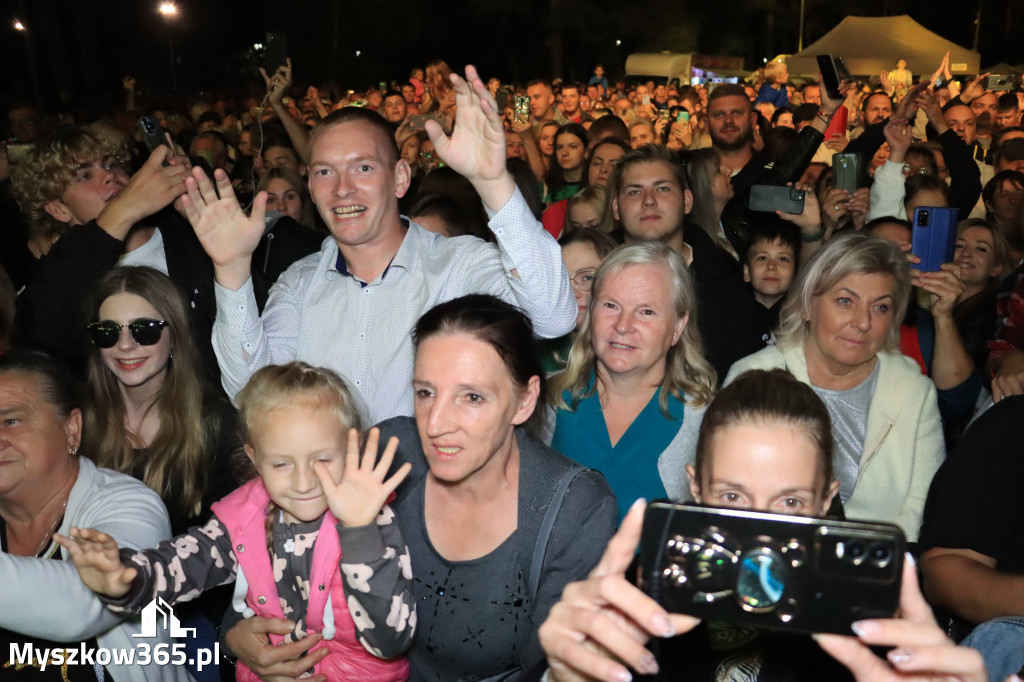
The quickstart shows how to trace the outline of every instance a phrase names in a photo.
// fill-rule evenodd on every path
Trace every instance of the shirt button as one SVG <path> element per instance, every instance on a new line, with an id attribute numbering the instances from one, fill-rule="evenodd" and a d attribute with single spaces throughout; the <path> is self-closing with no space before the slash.
<path id="1" fill-rule="evenodd" d="M 361 385 L 361 381 L 357 380 L 356 379 L 355 383 L 357 386 Z"/>
<path id="2" fill-rule="evenodd" d="M 324 591 L 325 589 L 325 585 L 323 584 L 319 584 L 319 586 L 318 586 L 320 591 Z"/>
<path id="3" fill-rule="evenodd" d="M 243 544 L 238 544 L 235 551 L 239 553 L 244 552 L 245 548 Z"/>
<path id="4" fill-rule="evenodd" d="M 258 603 L 262 605 L 266 603 L 266 601 L 267 601 L 265 596 L 259 596 L 257 600 Z"/>

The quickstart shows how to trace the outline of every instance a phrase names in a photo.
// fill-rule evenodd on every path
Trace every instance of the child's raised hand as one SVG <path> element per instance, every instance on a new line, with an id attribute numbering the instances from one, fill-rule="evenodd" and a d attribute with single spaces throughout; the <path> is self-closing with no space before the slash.
<path id="1" fill-rule="evenodd" d="M 331 512 L 345 527 L 355 527 L 367 525 L 374 521 L 389 496 L 407 476 L 412 467 L 409 463 L 404 464 L 391 478 L 385 479 L 398 445 L 398 439 L 392 436 L 378 462 L 377 457 L 380 429 L 374 428 L 369 432 L 364 453 L 360 462 L 358 431 L 350 428 L 344 473 L 340 482 L 335 482 L 324 462 L 314 462 L 314 470 L 323 488 Z"/>
<path id="2" fill-rule="evenodd" d="M 70 537 L 55 533 L 54 540 L 67 549 L 84 584 L 94 592 L 116 598 L 121 597 L 128 593 L 132 582 L 137 573 L 136 569 L 124 566 L 121 562 L 116 541 L 106 533 L 93 529 L 71 527 Z"/>

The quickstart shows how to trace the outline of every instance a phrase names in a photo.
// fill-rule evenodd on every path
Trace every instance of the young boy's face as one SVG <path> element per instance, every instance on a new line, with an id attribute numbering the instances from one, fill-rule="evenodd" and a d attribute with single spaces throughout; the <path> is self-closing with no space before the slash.
<path id="1" fill-rule="evenodd" d="M 754 244 L 748 253 L 747 262 L 744 266 L 744 280 L 751 283 L 759 301 L 765 303 L 765 298 L 772 298 L 776 300 L 787 292 L 792 283 L 795 270 L 795 254 L 792 247 L 777 240 L 770 242 L 759 242 Z"/>

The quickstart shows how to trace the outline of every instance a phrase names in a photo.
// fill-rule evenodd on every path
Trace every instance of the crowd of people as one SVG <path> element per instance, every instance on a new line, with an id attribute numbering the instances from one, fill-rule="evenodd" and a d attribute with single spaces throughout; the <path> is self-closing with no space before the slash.
<path id="1" fill-rule="evenodd" d="M 45 650 L 132 646 L 146 605 L 161 598 L 189 629 L 187 666 L 102 662 L 60 670 L 67 680 L 256 679 L 470 681 L 684 680 L 1004 680 L 1024 669 L 1024 458 L 1024 90 L 987 91 L 985 75 L 956 81 L 945 58 L 934 73 L 913 75 L 902 60 L 880 77 L 830 90 L 816 80 L 793 81 L 780 60 L 741 83 L 610 82 L 600 65 L 586 84 L 538 79 L 512 85 L 437 61 L 365 93 L 299 85 L 290 62 L 265 71 L 263 97 L 150 99 L 126 77 L 124 107 L 50 130 L 30 104 L 9 107 L 10 139 L 0 152 L 0 618 L 3 643 Z M 710 506 L 895 524 L 909 542 L 897 615 L 854 622 L 849 636 L 760 631 L 667 613 L 630 578 L 646 501 L 659 498 Z M 953 208 L 959 220 L 952 259 L 927 272 L 913 249 L 924 213 Z M 801 198 L 793 212 L 760 209 L 752 200 L 767 185 Z M 4 666 L 3 679 L 51 679 L 42 659 Z M 220 667 L 196 666 L 197 652 L 220 646 Z M 138 117 L 165 133 L 145 146 Z"/>

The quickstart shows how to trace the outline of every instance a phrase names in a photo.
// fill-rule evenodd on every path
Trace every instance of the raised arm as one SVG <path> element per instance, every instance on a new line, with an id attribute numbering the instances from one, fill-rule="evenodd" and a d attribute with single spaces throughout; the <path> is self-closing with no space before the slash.
<path id="1" fill-rule="evenodd" d="M 304 125 L 293 116 L 283 102 L 285 96 L 292 84 L 292 68 L 290 58 L 287 58 L 286 66 L 280 66 L 273 75 L 269 76 L 261 66 L 260 72 L 264 79 L 268 88 L 267 97 L 269 102 L 283 125 L 292 144 L 304 164 L 310 164 L 311 152 L 308 132 Z"/>
<path id="2" fill-rule="evenodd" d="M 534 217 L 506 168 L 505 137 L 496 104 L 473 66 L 466 66 L 466 80 L 451 74 L 457 102 L 457 119 L 452 135 L 445 135 L 437 121 L 426 121 L 427 131 L 444 161 L 457 172 L 470 180 L 480 196 L 490 217 L 490 227 L 497 239 L 502 265 L 500 280 L 495 278 L 490 269 L 476 268 L 473 263 L 464 263 L 461 271 L 465 280 L 462 292 L 483 291 L 514 300 L 532 319 L 537 335 L 553 338 L 569 332 L 575 323 L 575 303 L 558 244 Z"/>

